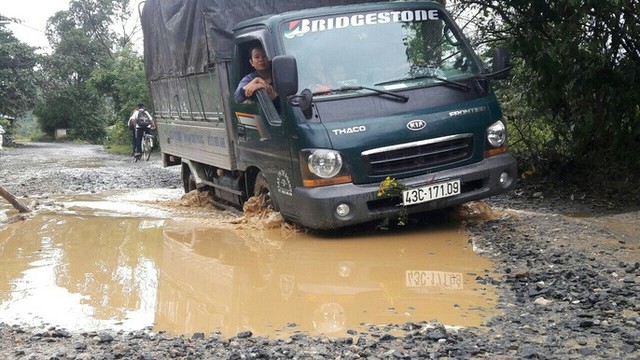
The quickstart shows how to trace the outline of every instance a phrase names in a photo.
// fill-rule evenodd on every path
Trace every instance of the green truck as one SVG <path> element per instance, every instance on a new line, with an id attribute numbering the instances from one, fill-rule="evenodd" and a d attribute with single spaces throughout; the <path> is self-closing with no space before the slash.
<path id="1" fill-rule="evenodd" d="M 180 165 L 185 191 L 204 189 L 211 192 L 217 206 L 240 208 L 253 195 L 264 195 L 264 204 L 280 212 L 284 218 L 312 229 L 332 229 L 448 207 L 510 191 L 515 185 L 518 170 L 515 159 L 507 153 L 506 127 L 490 82 L 508 76 L 509 53 L 495 48 L 492 67 L 485 66 L 446 10 L 436 2 L 371 2 L 342 0 L 147 0 L 141 12 L 145 63 L 164 166 Z M 250 52 L 257 45 L 263 48 L 271 62 L 272 85 L 278 96 L 274 100 L 263 90 L 239 103 L 234 96 L 237 83 L 251 71 Z"/>

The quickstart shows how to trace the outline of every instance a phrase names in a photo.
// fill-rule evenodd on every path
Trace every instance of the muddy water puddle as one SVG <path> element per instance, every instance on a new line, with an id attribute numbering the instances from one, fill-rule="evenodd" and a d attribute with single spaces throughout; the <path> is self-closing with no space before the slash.
<path id="1" fill-rule="evenodd" d="M 566 215 L 573 219 L 583 222 L 599 226 L 604 230 L 601 234 L 598 248 L 589 249 L 589 251 L 596 253 L 598 251 L 605 249 L 616 252 L 616 256 L 622 261 L 637 262 L 640 257 L 640 211 L 629 211 L 620 213 L 604 215 L 595 215 L 583 213 L 571 213 Z"/>
<path id="2" fill-rule="evenodd" d="M 142 192 L 59 197 L 39 201 L 44 205 L 25 221 L 0 225 L 0 321 L 12 324 L 53 325 L 75 330 L 121 329 L 134 330 L 146 327 L 176 335 L 219 331 L 228 338 L 242 331 L 252 331 L 255 335 L 288 336 L 297 330 L 314 335 L 345 336 L 348 330 L 365 331 L 367 326 L 436 320 L 449 326 L 479 326 L 484 318 L 494 312 L 496 297 L 493 287 L 478 284 L 475 277 L 491 275 L 492 263 L 474 252 L 465 232 L 458 231 L 459 222 L 450 229 L 424 225 L 384 231 L 363 231 L 340 236 L 310 234 L 284 226 L 266 229 L 259 225 L 260 220 L 238 221 L 237 215 L 194 205 L 194 201 L 180 200 L 180 191 L 154 190 Z M 0 203 L 0 217 L 12 216 L 13 210 Z"/>

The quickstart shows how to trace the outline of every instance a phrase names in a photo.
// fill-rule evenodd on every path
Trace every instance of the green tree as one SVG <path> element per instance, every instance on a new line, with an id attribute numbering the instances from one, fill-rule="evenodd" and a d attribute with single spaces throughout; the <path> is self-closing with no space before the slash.
<path id="1" fill-rule="evenodd" d="M 101 141 L 104 137 L 106 133 L 106 121 L 107 123 L 106 109 L 100 97 L 93 95 L 82 86 L 68 86 L 46 92 L 34 110 L 34 114 L 38 117 L 38 121 L 42 130 L 47 134 L 52 135 L 58 127 L 68 129 L 68 136 L 73 139 L 77 139 L 91 141 Z"/>
<path id="2" fill-rule="evenodd" d="M 146 104 L 150 104 L 150 101 L 142 57 L 133 51 L 130 46 L 128 46 L 115 55 L 115 59 L 109 62 L 108 66 L 99 68 L 93 71 L 89 80 L 89 86 L 97 93 L 109 99 L 115 115 L 114 121 L 128 119 L 137 103 L 142 102 Z M 112 120 L 109 125 L 114 125 Z"/>
<path id="3" fill-rule="evenodd" d="M 562 169 L 577 173 L 592 173 L 595 168 L 621 176 L 640 172 L 640 92 L 640 29 L 638 25 L 640 10 L 640 0 L 539 0 L 528 2 L 509 0 L 499 2 L 487 0 L 459 0 L 456 5 L 473 22 L 478 35 L 477 44 L 492 42 L 508 46 L 514 55 L 514 75 L 509 86 L 500 89 L 505 103 L 505 113 L 516 127 L 516 139 L 522 155 L 529 154 L 525 161 L 549 167 L 550 170 Z"/>
<path id="4" fill-rule="evenodd" d="M 35 52 L 35 48 L 29 46 L 16 39 L 10 31 L 6 29 L 4 25 L 0 22 L 0 115 L 4 115 L 16 117 L 28 110 L 32 107 L 37 91 L 37 83 L 34 71 L 38 63 L 39 57 Z"/>
<path id="5" fill-rule="evenodd" d="M 121 145 L 120 148 L 129 149 L 131 141 L 131 133 L 126 123 L 137 103 L 142 102 L 146 104 L 150 103 L 148 88 L 145 75 L 142 57 L 134 52 L 129 47 L 125 47 L 120 53 L 116 54 L 115 60 L 111 62 L 109 66 L 95 70 L 89 80 L 89 86 L 97 93 L 110 100 L 111 113 L 115 114 L 109 121 L 110 129 L 108 133 L 108 140 L 105 145 L 114 149 Z"/>
<path id="6" fill-rule="evenodd" d="M 43 71 L 46 75 L 47 81 L 43 87 L 43 95 L 35 110 L 44 131 L 50 134 L 55 128 L 64 127 L 70 130 L 69 134 L 73 138 L 94 142 L 100 142 L 104 139 L 107 126 L 113 123 L 122 106 L 118 86 L 113 82 L 121 80 L 111 76 L 119 71 L 118 67 L 123 65 L 122 54 L 133 58 L 130 48 L 135 27 L 128 33 L 126 23 L 130 18 L 129 0 L 71 0 L 69 10 L 58 12 L 48 20 L 47 35 L 54 52 L 43 62 Z M 122 29 L 117 33 L 114 29 Z"/>

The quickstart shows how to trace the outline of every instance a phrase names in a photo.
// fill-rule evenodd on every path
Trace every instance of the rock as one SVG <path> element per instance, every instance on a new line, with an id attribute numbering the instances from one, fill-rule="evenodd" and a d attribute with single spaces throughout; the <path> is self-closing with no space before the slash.
<path id="1" fill-rule="evenodd" d="M 636 237 L 618 238 L 614 232 L 604 229 L 599 219 L 583 218 L 577 219 L 559 213 L 579 213 L 565 203 L 546 185 L 528 188 L 523 194 L 545 193 L 531 203 L 530 196 L 501 195 L 488 200 L 493 205 L 498 204 L 512 214 L 492 221 L 458 224 L 471 232 L 474 248 L 482 249 L 482 256 L 493 263 L 495 272 L 464 271 L 465 277 L 494 286 L 497 314 L 484 319 L 485 329 L 470 327 L 455 330 L 417 318 L 415 324 L 363 326 L 341 331 L 354 338 L 313 336 L 301 332 L 285 339 L 263 338 L 245 332 L 226 340 L 221 334 L 210 338 L 199 332 L 186 339 L 153 332 L 153 326 L 133 332 L 112 333 L 111 340 L 96 332 L 76 333 L 77 329 L 63 330 L 50 326 L 46 331 L 0 323 L 0 359 L 72 359 L 77 360 L 108 359 L 178 359 L 185 360 L 210 359 L 560 359 L 637 359 L 640 337 L 639 262 L 632 257 L 637 249 Z M 16 165 L 34 163 L 28 158 L 16 163 L 2 153 L 0 178 L 24 193 L 32 193 L 40 187 L 50 189 L 61 185 L 66 193 L 75 188 L 92 193 L 121 188 L 121 182 L 141 174 L 130 170 L 129 161 L 115 160 L 127 164 L 111 169 L 92 169 L 93 174 L 79 175 L 72 179 L 59 169 L 65 166 L 57 161 L 55 173 L 38 171 L 39 176 L 16 177 L 21 173 L 6 171 Z M 406 311 L 417 312 L 403 303 L 404 288 L 391 286 L 386 308 L 394 307 L 394 317 Z M 147 173 L 153 186 L 181 186 L 178 172 L 166 177 L 162 169 Z M 466 308 L 462 301 L 454 298 L 462 307 L 450 306 L 444 310 L 463 314 Z M 409 298 L 417 310 L 426 305 Z M 42 208 L 61 207 L 43 202 Z M 501 278 L 494 283 L 493 274 L 500 274 Z M 373 270 L 371 280 L 378 280 Z M 392 240 L 394 233 L 384 234 Z M 404 336 L 397 335 L 396 331 L 404 331 Z"/>
<path id="2" fill-rule="evenodd" d="M 539 351 L 536 349 L 532 347 L 526 346 L 528 347 L 525 347 L 520 351 L 519 356 L 522 358 L 528 359 L 533 358 L 540 358 Z"/>
<path id="3" fill-rule="evenodd" d="M 552 300 L 548 300 L 542 297 L 538 297 L 540 298 L 535 298 L 537 299 L 533 302 L 537 305 L 543 306 L 547 306 L 554 302 Z"/>
<path id="4" fill-rule="evenodd" d="M 20 357 L 21 357 L 25 355 L 26 353 L 25 351 L 21 349 L 18 349 L 13 352 L 13 354 L 17 357 L 15 358 Z"/>
<path id="5" fill-rule="evenodd" d="M 579 323 L 579 326 L 582 328 L 588 328 L 592 327 L 596 325 L 594 321 L 590 320 L 584 320 Z"/>
<path id="6" fill-rule="evenodd" d="M 104 334 L 99 334 L 97 337 L 97 341 L 100 343 L 109 343 L 113 341 L 114 339 L 114 337 L 113 336 L 109 334 L 103 333 Z"/>
<path id="7" fill-rule="evenodd" d="M 577 351 L 580 355 L 587 356 L 591 356 L 595 354 L 595 348 L 585 347 L 583 348 L 577 349 Z"/>
<path id="8" fill-rule="evenodd" d="M 621 352 L 628 354 L 632 353 L 636 351 L 636 347 L 632 345 L 628 344 L 625 344 L 620 347 Z"/>
<path id="9" fill-rule="evenodd" d="M 426 335 L 429 340 L 433 340 L 436 341 L 442 339 L 446 339 L 447 335 L 446 330 L 440 329 L 432 329 L 434 330 L 429 330 Z"/>

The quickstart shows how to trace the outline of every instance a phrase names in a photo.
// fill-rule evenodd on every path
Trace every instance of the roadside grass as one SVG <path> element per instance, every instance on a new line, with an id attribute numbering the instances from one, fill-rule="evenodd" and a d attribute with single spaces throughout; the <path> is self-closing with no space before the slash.
<path id="1" fill-rule="evenodd" d="M 109 127 L 107 130 L 107 137 L 104 142 L 104 148 L 106 152 L 112 154 L 127 155 L 131 155 L 132 151 L 132 134 L 130 129 L 123 122 L 119 122 L 114 125 Z"/>
<path id="2" fill-rule="evenodd" d="M 110 154 L 125 155 L 131 155 L 132 151 L 132 145 L 130 144 L 105 144 L 104 147 L 105 151 Z"/>

